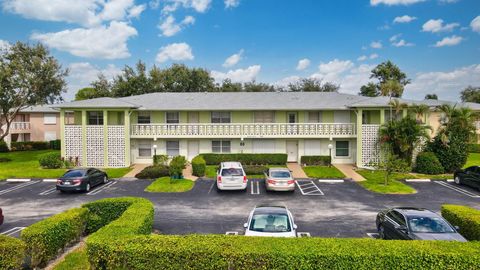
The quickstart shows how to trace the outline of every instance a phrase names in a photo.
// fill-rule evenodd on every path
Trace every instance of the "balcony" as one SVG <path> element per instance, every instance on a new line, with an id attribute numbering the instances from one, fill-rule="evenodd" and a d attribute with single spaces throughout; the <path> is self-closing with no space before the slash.
<path id="1" fill-rule="evenodd" d="M 22 133 L 29 132 L 30 130 L 30 122 L 12 122 L 10 126 L 10 132 L 13 133 Z"/>
<path id="2" fill-rule="evenodd" d="M 287 123 L 239 123 L 221 124 L 208 123 L 204 124 L 135 124 L 131 126 L 131 137 L 134 138 L 328 138 L 332 137 L 339 138 L 347 138 L 356 137 L 356 131 L 355 124 L 349 123 L 297 123 L 293 124 Z"/>

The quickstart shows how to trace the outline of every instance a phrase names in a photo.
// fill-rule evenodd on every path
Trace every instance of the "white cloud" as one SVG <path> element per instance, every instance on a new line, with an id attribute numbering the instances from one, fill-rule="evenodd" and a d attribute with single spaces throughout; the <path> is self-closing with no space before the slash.
<path id="1" fill-rule="evenodd" d="M 211 1 L 212 0 L 165 0 L 166 4 L 162 10 L 163 13 L 170 13 L 175 11 L 180 7 L 193 9 L 197 12 L 203 13 L 210 7 Z"/>
<path id="2" fill-rule="evenodd" d="M 449 4 L 458 2 L 460 0 L 439 0 L 440 3 L 445 4 Z"/>
<path id="3" fill-rule="evenodd" d="M 161 63 L 171 60 L 176 61 L 178 61 L 193 60 L 194 58 L 191 47 L 186 43 L 174 43 L 160 48 L 158 53 L 156 57 L 156 62 Z"/>
<path id="4" fill-rule="evenodd" d="M 376 59 L 380 56 L 378 54 L 374 53 L 372 54 L 368 55 L 370 56 L 364 55 L 363 55 L 357 58 L 357 61 L 364 61 L 369 59 L 371 60 Z"/>
<path id="5" fill-rule="evenodd" d="M 300 70 L 298 71 L 304 70 L 309 67 L 310 63 L 310 60 L 306 58 L 299 60 L 297 65 L 296 70 Z"/>
<path id="6" fill-rule="evenodd" d="M 193 25 L 195 21 L 195 18 L 191 16 L 187 16 L 179 23 L 176 22 L 174 17 L 170 14 L 162 23 L 158 25 L 158 28 L 162 31 L 162 35 L 168 37 L 172 36 L 176 34 L 189 25 Z"/>
<path id="7" fill-rule="evenodd" d="M 364 61 L 368 59 L 368 56 L 364 55 L 363 55 L 359 57 L 358 56 L 357 61 Z"/>
<path id="8" fill-rule="evenodd" d="M 389 6 L 398 5 L 408 5 L 417 3 L 425 1 L 426 0 L 370 0 L 370 4 L 373 6 L 384 4 Z"/>
<path id="9" fill-rule="evenodd" d="M 239 52 L 232 55 L 227 58 L 223 64 L 223 67 L 231 67 L 236 65 L 242 58 L 242 56 L 244 51 L 242 48 Z"/>
<path id="10" fill-rule="evenodd" d="M 11 45 L 8 41 L 2 40 L 0 38 L 0 50 L 8 49 Z"/>
<path id="11" fill-rule="evenodd" d="M 433 91 L 443 100 L 450 100 L 452 101 L 459 100 L 459 93 L 469 85 L 476 85 L 480 80 L 480 64 L 476 64 L 458 68 L 449 71 L 433 72 L 426 72 L 418 73 L 412 81 L 413 82 L 405 87 L 405 98 L 423 99 L 424 95 Z"/>
<path id="12" fill-rule="evenodd" d="M 214 71 L 211 72 L 211 76 L 215 79 L 216 82 L 221 82 L 226 79 L 230 79 L 233 82 L 249 82 L 255 80 L 261 69 L 261 65 L 254 65 L 245 69 L 241 69 L 231 70 L 225 73 L 224 72 Z"/>
<path id="13" fill-rule="evenodd" d="M 128 9 L 129 9 L 133 6 L 134 2 L 134 0 L 111 0 L 107 2 L 105 2 L 105 3 L 102 11 L 99 16 L 104 20 L 108 21 L 113 20 L 121 20 L 126 17 L 128 13 Z"/>
<path id="14" fill-rule="evenodd" d="M 146 8 L 147 7 L 146 4 L 141 4 L 143 5 L 138 5 L 134 6 L 129 10 L 128 14 L 128 18 L 139 18 L 140 15 Z"/>
<path id="15" fill-rule="evenodd" d="M 377 58 L 380 56 L 378 54 L 374 53 L 370 55 L 369 58 L 370 59 L 372 60 Z"/>
<path id="16" fill-rule="evenodd" d="M 373 41 L 372 43 L 371 41 L 370 47 L 376 49 L 381 49 L 383 46 L 381 42 L 382 41 Z"/>
<path id="17" fill-rule="evenodd" d="M 341 60 L 335 59 L 326 63 L 321 63 L 318 67 L 318 72 L 311 75 L 311 77 L 321 79 L 328 81 L 334 81 L 338 79 L 343 73 L 353 68 L 354 64 L 349 60 Z"/>
<path id="18" fill-rule="evenodd" d="M 453 31 L 455 27 L 461 26 L 457 23 L 442 24 L 445 22 L 441 19 L 431 19 L 422 25 L 422 31 L 427 32 L 437 33 L 440 32 L 449 32 Z"/>
<path id="19" fill-rule="evenodd" d="M 136 29 L 123 22 L 112 21 L 109 26 L 100 26 L 88 29 L 83 28 L 79 28 L 57 32 L 45 33 L 35 33 L 31 35 L 31 39 L 39 41 L 52 48 L 68 52 L 76 56 L 85 57 L 111 59 L 115 59 L 126 58 L 130 56 L 127 46 L 127 41 L 129 38 L 137 35 Z"/>
<path id="20" fill-rule="evenodd" d="M 392 42 L 392 46 L 399 47 L 410 47 L 415 45 L 414 43 L 408 42 L 403 39 L 399 40 L 395 42 Z"/>
<path id="21" fill-rule="evenodd" d="M 391 42 L 395 42 L 394 41 L 398 40 L 398 38 L 400 38 L 402 34 L 395 34 L 397 35 L 392 35 L 394 36 L 390 37 L 389 41 Z"/>
<path id="22" fill-rule="evenodd" d="M 470 24 L 470 25 L 472 29 L 472 31 L 480 33 L 480 16 L 478 16 L 472 20 Z"/>
<path id="23" fill-rule="evenodd" d="M 463 41 L 463 37 L 462 37 L 454 35 L 450 37 L 446 37 L 439 41 L 433 46 L 435 47 L 454 46 L 457 45 Z"/>
<path id="24" fill-rule="evenodd" d="M 285 87 L 300 80 L 302 78 L 298 76 L 289 76 L 284 78 L 283 78 L 275 82 L 274 85 L 280 87 Z"/>
<path id="25" fill-rule="evenodd" d="M 160 0 L 153 0 L 148 3 L 148 4 L 151 9 L 158 9 L 158 8 L 160 5 Z"/>
<path id="26" fill-rule="evenodd" d="M 232 8 L 236 7 L 240 4 L 240 0 L 224 0 L 225 8 Z"/>
<path id="27" fill-rule="evenodd" d="M 393 23 L 408 23 L 412 21 L 418 19 L 415 17 L 407 15 L 402 15 L 404 16 L 395 17 L 393 21 Z"/>

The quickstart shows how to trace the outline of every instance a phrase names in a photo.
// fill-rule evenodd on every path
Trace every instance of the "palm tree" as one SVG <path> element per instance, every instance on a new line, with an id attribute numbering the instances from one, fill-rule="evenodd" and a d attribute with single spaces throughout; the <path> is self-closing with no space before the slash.
<path id="1" fill-rule="evenodd" d="M 424 104 L 420 104 L 420 105 L 415 104 L 411 106 L 411 107 L 413 111 L 416 115 L 417 122 L 419 123 L 423 123 L 424 117 L 429 111 L 430 107 L 429 106 Z"/>
<path id="2" fill-rule="evenodd" d="M 446 146 L 449 142 L 447 131 L 452 125 L 456 125 L 463 129 L 468 130 L 473 133 L 476 128 L 474 124 L 475 119 L 477 118 L 477 114 L 468 108 L 464 107 L 457 108 L 456 105 L 443 104 L 437 108 L 443 114 L 440 118 L 440 125 L 439 134 L 441 134 L 441 140 Z"/>
<path id="3" fill-rule="evenodd" d="M 404 88 L 404 86 L 397 80 L 388 80 L 380 84 L 380 92 L 382 96 L 387 96 L 392 97 L 394 96 L 398 97 L 402 96 Z"/>
<path id="4" fill-rule="evenodd" d="M 390 118 L 391 122 L 393 120 L 392 113 L 392 108 L 395 112 L 395 118 L 397 118 L 403 110 L 404 109 L 408 107 L 409 106 L 405 103 L 400 102 L 400 100 L 398 99 L 391 99 L 388 104 L 390 107 Z"/>

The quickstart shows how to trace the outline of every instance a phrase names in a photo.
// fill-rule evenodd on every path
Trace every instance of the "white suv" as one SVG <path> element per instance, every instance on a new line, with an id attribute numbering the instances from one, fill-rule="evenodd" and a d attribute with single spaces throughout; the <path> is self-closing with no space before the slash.
<path id="1" fill-rule="evenodd" d="M 216 181 L 218 190 L 246 190 L 247 186 L 247 178 L 242 166 L 240 162 L 222 162 L 218 171 L 217 172 L 217 176 Z"/>

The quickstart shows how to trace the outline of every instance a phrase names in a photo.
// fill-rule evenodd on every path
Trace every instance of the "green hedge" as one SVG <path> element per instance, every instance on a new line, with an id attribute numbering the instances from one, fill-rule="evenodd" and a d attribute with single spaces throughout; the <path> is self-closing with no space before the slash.
<path id="1" fill-rule="evenodd" d="M 119 239 L 111 246 L 109 259 L 113 263 L 108 265 L 107 269 L 478 269 L 480 260 L 480 244 L 439 241 L 388 241 L 369 239 L 299 238 L 286 239 L 276 238 L 210 235 L 169 236 L 163 235 L 150 235 Z"/>
<path id="2" fill-rule="evenodd" d="M 25 257 L 25 250 L 26 248 L 24 242 L 19 239 L 3 235 L 0 235 L 0 269 L 22 269 L 22 265 Z"/>
<path id="3" fill-rule="evenodd" d="M 169 168 L 168 166 L 160 165 L 155 165 L 153 166 L 149 166 L 145 168 L 139 173 L 135 175 L 136 178 L 141 179 L 154 179 L 166 176 L 169 176 Z"/>
<path id="4" fill-rule="evenodd" d="M 193 175 L 200 177 L 201 177 L 205 176 L 206 166 L 206 162 L 204 158 L 200 155 L 199 155 L 195 157 L 194 157 L 191 162 Z"/>
<path id="5" fill-rule="evenodd" d="M 62 161 L 60 153 L 54 152 L 50 153 L 46 153 L 40 156 L 39 161 L 39 163 L 42 168 L 53 169 L 61 168 L 64 166 L 64 162 Z"/>
<path id="6" fill-rule="evenodd" d="M 480 153 L 480 144 L 468 144 L 467 146 L 468 152 L 473 153 Z"/>
<path id="7" fill-rule="evenodd" d="M 0 153 L 3 152 L 9 152 L 9 149 L 5 141 L 1 140 L 0 141 Z"/>
<path id="8" fill-rule="evenodd" d="M 106 221 L 115 218 L 124 209 L 120 216 L 88 237 L 86 241 L 88 258 L 93 269 L 118 269 L 123 267 L 118 258 L 118 256 L 122 257 L 122 249 L 120 241 L 136 235 L 146 235 L 151 233 L 153 226 L 154 210 L 154 206 L 149 200 L 141 198 L 125 197 L 123 198 L 110 198 L 87 204 L 84 206 L 95 211 L 98 209 L 96 213 L 99 219 Z M 109 211 L 100 211 L 100 209 L 109 204 L 113 204 Z"/>
<path id="9" fill-rule="evenodd" d="M 217 165 L 222 162 L 235 161 L 240 162 L 244 165 L 265 165 L 269 164 L 274 165 L 285 165 L 287 162 L 287 154 L 217 154 L 210 153 L 206 154 L 201 154 L 205 160 L 208 165 Z"/>
<path id="10" fill-rule="evenodd" d="M 31 141 L 27 142 L 11 142 L 11 151 L 19 151 L 38 150 L 45 150 L 50 148 L 50 146 L 49 142 L 41 141 Z"/>
<path id="11" fill-rule="evenodd" d="M 302 156 L 301 159 L 301 164 L 312 165 L 327 166 L 331 164 L 331 157 L 329 156 Z"/>
<path id="12" fill-rule="evenodd" d="M 440 174 L 444 173 L 444 169 L 438 158 L 436 157 L 434 153 L 430 152 L 421 152 L 423 153 L 419 153 L 416 159 L 416 163 L 415 166 L 414 171 L 418 173 L 429 174 Z"/>
<path id="13" fill-rule="evenodd" d="M 472 241 L 473 240 L 480 241 L 480 210 L 475 209 L 470 207 L 457 205 L 443 205 L 441 211 L 443 217 L 451 223 L 451 224 L 460 228 L 459 232 L 467 239 Z"/>
<path id="14" fill-rule="evenodd" d="M 59 139 L 55 140 L 49 141 L 49 148 L 52 149 L 57 150 L 61 150 L 61 141 L 62 140 Z"/>
<path id="15" fill-rule="evenodd" d="M 104 199 L 91 202 L 85 204 L 81 207 L 88 208 L 89 212 L 86 229 L 86 234 L 90 234 L 95 232 L 99 229 L 107 225 L 121 216 L 132 203 L 133 199 L 129 198 L 122 198 L 118 199 L 112 198 L 110 199 Z"/>
<path id="16" fill-rule="evenodd" d="M 250 175 L 263 175 L 264 173 L 268 168 L 269 167 L 258 165 L 246 165 L 242 167 L 244 168 L 245 174 Z"/>
<path id="17" fill-rule="evenodd" d="M 87 208 L 74 208 L 48 218 L 34 224 L 23 230 L 21 234 L 21 239 L 25 242 L 27 249 L 27 256 L 30 257 L 30 263 L 32 267 L 41 267 L 45 266 L 47 262 L 55 257 L 59 250 L 63 249 L 66 245 L 79 239 L 83 234 L 87 222 L 88 212 Z"/>

